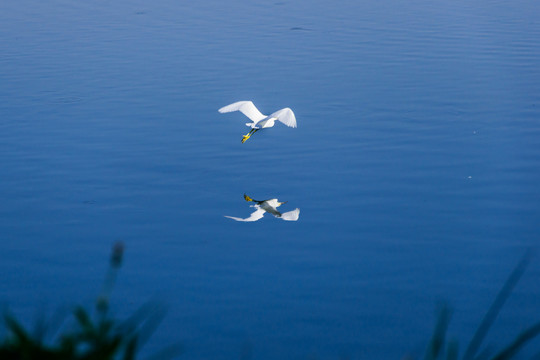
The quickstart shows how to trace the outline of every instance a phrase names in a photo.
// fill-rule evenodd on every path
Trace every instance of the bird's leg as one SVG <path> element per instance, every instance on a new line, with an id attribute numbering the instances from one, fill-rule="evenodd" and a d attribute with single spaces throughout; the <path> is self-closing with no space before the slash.
<path id="1" fill-rule="evenodd" d="M 252 128 L 249 133 L 243 136 L 242 143 L 243 143 L 249 139 L 254 132 L 255 130 L 255 128 Z"/>
<path id="2" fill-rule="evenodd" d="M 242 143 L 243 143 L 249 139 L 255 132 L 259 130 L 260 129 L 252 128 L 249 133 L 243 136 Z"/>

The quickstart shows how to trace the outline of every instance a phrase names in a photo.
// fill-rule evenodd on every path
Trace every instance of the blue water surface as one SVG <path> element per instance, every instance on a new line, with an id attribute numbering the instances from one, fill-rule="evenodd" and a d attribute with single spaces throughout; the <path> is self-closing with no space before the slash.
<path id="1" fill-rule="evenodd" d="M 449 332 L 464 348 L 504 281 L 527 248 L 536 247 L 540 236 L 540 3 L 533 1 L 287 1 L 110 1 L 25 0 L 0 2 L 0 299 L 30 326 L 37 314 L 80 303 L 91 306 L 101 287 L 112 243 L 122 240 L 126 257 L 110 302 L 115 314 L 126 316 L 151 297 L 168 304 L 170 311 L 145 351 L 149 353 L 178 340 L 184 345 L 183 359 L 304 359 L 309 358 L 398 359 L 410 354 L 420 357 L 433 329 L 437 302 L 446 301 L 455 309 Z M 540 318 L 540 262 L 537 254 L 485 340 L 497 349 Z M 258 133 L 241 145 L 246 119 L 241 113 L 219 114 L 216 109 L 239 100 L 252 100 L 265 115 L 287 106 L 296 112 L 297 130 L 280 125 Z M 300 220 L 287 223 L 268 215 L 254 223 L 236 222 L 223 216 L 247 217 L 252 210 L 243 199 L 244 193 L 256 199 L 279 198 L 284 212 L 300 208 Z M 540 350 L 538 339 L 526 351 Z"/>

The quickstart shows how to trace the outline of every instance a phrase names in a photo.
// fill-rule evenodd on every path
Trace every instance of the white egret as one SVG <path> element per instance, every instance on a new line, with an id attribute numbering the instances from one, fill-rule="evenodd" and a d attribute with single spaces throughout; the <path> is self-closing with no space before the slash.
<path id="1" fill-rule="evenodd" d="M 240 101 L 223 107 L 218 110 L 220 113 L 224 113 L 236 111 L 240 111 L 252 121 L 245 124 L 251 128 L 250 132 L 243 136 L 242 143 L 246 141 L 256 132 L 261 129 L 273 127 L 276 119 L 289 127 L 296 128 L 297 124 L 295 116 L 293 112 L 290 108 L 284 108 L 273 113 L 267 116 L 260 112 L 251 101 Z"/>
<path id="2" fill-rule="evenodd" d="M 260 201 L 255 200 L 244 194 L 244 199 L 249 202 L 255 202 L 255 205 L 250 205 L 256 209 L 248 218 L 241 218 L 229 216 L 224 216 L 237 221 L 247 222 L 251 222 L 260 220 L 264 215 L 267 212 L 273 215 L 278 218 L 288 221 L 297 221 L 299 217 L 300 210 L 297 208 L 289 212 L 281 213 L 276 208 L 287 202 L 280 202 L 276 199 L 272 199 Z"/>

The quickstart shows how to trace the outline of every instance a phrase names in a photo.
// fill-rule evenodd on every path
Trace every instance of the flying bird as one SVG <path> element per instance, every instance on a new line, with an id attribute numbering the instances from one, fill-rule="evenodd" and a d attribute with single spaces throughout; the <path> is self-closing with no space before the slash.
<path id="1" fill-rule="evenodd" d="M 268 212 L 278 218 L 288 221 L 297 221 L 299 217 L 300 210 L 297 208 L 289 212 L 281 213 L 276 209 L 287 202 L 280 202 L 276 199 L 263 200 L 261 201 L 255 200 L 244 194 L 244 199 L 249 202 L 254 202 L 255 204 L 250 206 L 256 209 L 249 217 L 245 218 L 241 218 L 229 216 L 224 216 L 237 221 L 250 222 L 257 221 L 263 218 L 264 214 Z"/>
<path id="2" fill-rule="evenodd" d="M 256 132 L 261 129 L 269 128 L 274 126 L 276 120 L 278 120 L 289 127 L 296 128 L 297 124 L 295 116 L 293 112 L 290 108 L 284 108 L 275 112 L 268 116 L 261 113 L 251 101 L 240 101 L 223 107 L 218 110 L 220 113 L 224 113 L 236 111 L 240 111 L 252 121 L 245 124 L 252 129 L 249 132 L 249 133 L 243 136 L 242 143 L 246 141 Z"/>

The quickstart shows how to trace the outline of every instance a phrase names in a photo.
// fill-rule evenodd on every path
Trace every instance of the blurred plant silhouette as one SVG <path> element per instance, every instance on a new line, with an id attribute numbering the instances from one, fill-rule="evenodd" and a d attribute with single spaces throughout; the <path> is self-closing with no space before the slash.
<path id="1" fill-rule="evenodd" d="M 0 341 L 0 360 L 135 360 L 138 352 L 151 336 L 164 318 L 166 311 L 164 307 L 154 303 L 145 303 L 125 320 L 114 319 L 109 311 L 109 298 L 115 283 L 118 271 L 122 263 L 124 248 L 120 242 L 113 246 L 112 254 L 101 292 L 97 298 L 94 311 L 89 311 L 79 306 L 73 312 L 74 323 L 65 331 L 59 331 L 62 326 L 58 327 L 51 341 L 45 342 L 46 325 L 39 323 L 32 334 L 8 311 L 4 316 L 4 323 L 7 334 Z M 479 351 L 483 341 L 501 309 L 522 276 L 532 257 L 532 251 L 528 251 L 511 273 L 488 310 L 462 356 L 462 360 L 504 360 L 513 359 L 522 347 L 540 334 L 540 321 L 521 332 L 512 342 L 497 353 L 491 355 L 488 350 Z M 457 341 L 445 339 L 451 318 L 451 310 L 446 304 L 439 309 L 439 314 L 432 337 L 426 349 L 424 360 L 459 360 L 459 349 Z M 181 354 L 181 346 L 172 345 L 147 359 L 172 359 Z M 243 353 L 241 358 L 251 358 L 251 347 Z M 65 318 L 63 324 L 68 323 Z"/>
<path id="2" fill-rule="evenodd" d="M 493 354 L 487 349 L 479 352 L 482 343 L 501 309 L 523 274 L 531 259 L 533 252 L 529 249 L 514 269 L 506 281 L 492 304 L 485 315 L 467 347 L 462 358 L 464 360 L 503 360 L 514 359 L 519 351 L 525 345 L 531 340 L 540 334 L 540 321 L 534 324 L 520 333 L 514 340 L 497 353 Z M 459 352 L 458 343 L 453 340 L 446 342 L 446 335 L 451 316 L 451 311 L 446 304 L 439 310 L 439 314 L 432 337 L 428 345 L 424 359 L 427 360 L 457 360 L 459 357 Z"/>
<path id="3" fill-rule="evenodd" d="M 108 360 L 135 360 L 138 352 L 150 337 L 165 316 L 165 307 L 152 303 L 145 303 L 127 319 L 123 320 L 116 319 L 109 313 L 109 299 L 123 258 L 124 250 L 123 243 L 114 244 L 108 270 L 101 293 L 97 298 L 94 311 L 90 311 L 78 306 L 73 312 L 74 323 L 68 324 L 68 319 L 64 318 L 62 324 L 55 329 L 47 329 L 47 324 L 37 324 L 34 332 L 30 333 L 11 313 L 6 312 L 4 316 L 4 322 L 6 334 L 0 341 L 0 359 L 5 360 Z M 172 359 L 181 353 L 180 345 L 173 345 L 154 355 L 150 359 Z M 45 341 L 45 334 L 49 331 L 55 331 L 51 341 Z M 64 325 L 68 330 L 59 331 Z"/>

